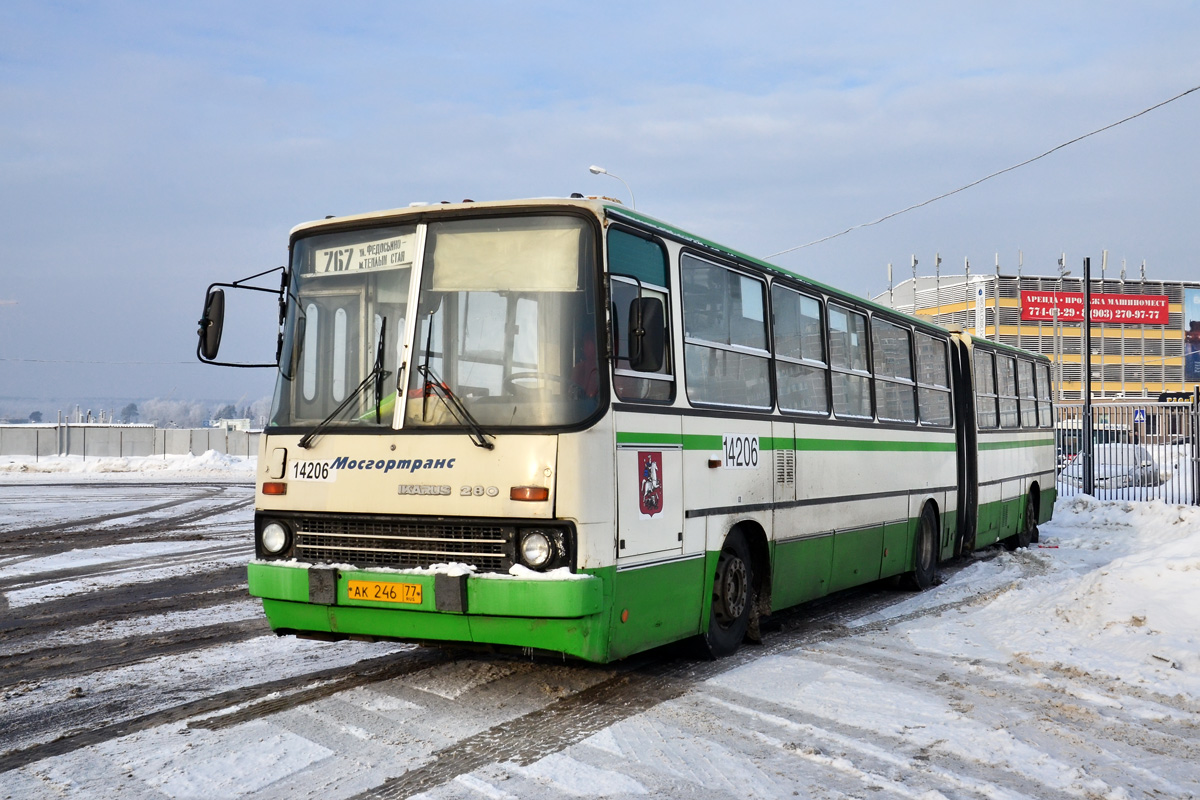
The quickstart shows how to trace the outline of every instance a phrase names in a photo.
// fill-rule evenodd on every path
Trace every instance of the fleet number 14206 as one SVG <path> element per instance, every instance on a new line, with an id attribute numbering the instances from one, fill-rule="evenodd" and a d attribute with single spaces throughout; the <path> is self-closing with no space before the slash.
<path id="1" fill-rule="evenodd" d="M 742 434 L 724 434 L 722 437 L 723 457 L 722 467 L 729 468 L 753 469 L 759 466 L 759 440 L 757 436 Z"/>

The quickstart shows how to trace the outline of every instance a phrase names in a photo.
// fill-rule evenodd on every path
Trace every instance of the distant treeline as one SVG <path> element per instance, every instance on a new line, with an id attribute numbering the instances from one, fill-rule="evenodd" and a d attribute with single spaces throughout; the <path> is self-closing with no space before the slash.
<path id="1" fill-rule="evenodd" d="M 4 414 L 0 414 L 0 422 L 17 423 L 53 423 L 58 421 L 60 413 L 64 422 L 87 421 L 95 422 L 151 424 L 163 428 L 195 428 L 206 427 L 212 419 L 250 419 L 254 426 L 262 424 L 270 411 L 271 397 L 264 397 L 250 403 L 208 402 L 156 398 L 107 407 L 100 402 L 67 402 L 30 400 L 30 411 L 15 410 L 13 401 L 6 402 Z"/>

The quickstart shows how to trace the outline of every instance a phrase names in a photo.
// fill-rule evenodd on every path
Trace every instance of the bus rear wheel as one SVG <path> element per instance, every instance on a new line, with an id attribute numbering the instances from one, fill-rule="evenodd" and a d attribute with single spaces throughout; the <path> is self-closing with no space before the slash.
<path id="1" fill-rule="evenodd" d="M 1018 532 L 1004 541 L 1005 546 L 1009 551 L 1029 547 L 1031 543 L 1038 541 L 1039 535 L 1037 523 L 1037 513 L 1034 497 L 1032 493 L 1026 498 L 1024 515 L 1022 525 Z"/>
<path id="2" fill-rule="evenodd" d="M 914 569 L 903 576 L 902 581 L 903 585 L 912 590 L 921 591 L 932 585 L 936 576 L 937 558 L 937 516 L 932 506 L 927 504 L 922 510 L 914 543 Z"/>
<path id="3" fill-rule="evenodd" d="M 705 650 L 713 659 L 728 655 L 736 651 L 745 637 L 748 629 L 752 608 L 755 602 L 752 563 L 749 548 L 742 533 L 735 530 L 728 535 L 722 548 L 715 571 L 708 630 L 702 637 Z"/>

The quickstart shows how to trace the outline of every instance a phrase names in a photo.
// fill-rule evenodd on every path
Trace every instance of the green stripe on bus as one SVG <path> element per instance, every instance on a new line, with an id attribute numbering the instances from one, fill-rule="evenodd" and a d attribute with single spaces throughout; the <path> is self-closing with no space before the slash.
<path id="1" fill-rule="evenodd" d="M 761 451 L 794 449 L 801 452 L 840 451 L 877 452 L 954 452 L 956 447 L 953 441 L 898 441 L 876 440 L 806 439 L 794 439 L 790 437 L 759 437 Z M 681 446 L 686 450 L 718 451 L 722 449 L 722 435 L 622 432 L 617 432 L 617 444 L 650 446 L 672 445 Z"/>
<path id="2" fill-rule="evenodd" d="M 1053 447 L 1055 443 L 1053 437 L 1033 440 L 1009 440 L 993 442 L 980 442 L 978 446 L 980 451 L 987 450 L 993 450 L 1010 449 L 1026 447 Z"/>
<path id="3" fill-rule="evenodd" d="M 656 445 L 682 445 L 682 438 L 680 434 L 666 433 L 647 433 L 619 432 L 615 435 L 617 444 Z"/>
<path id="4" fill-rule="evenodd" d="M 814 439 L 797 439 L 796 451 L 851 451 L 874 452 L 953 452 L 957 449 L 953 441 L 908 441 L 862 440 Z"/>

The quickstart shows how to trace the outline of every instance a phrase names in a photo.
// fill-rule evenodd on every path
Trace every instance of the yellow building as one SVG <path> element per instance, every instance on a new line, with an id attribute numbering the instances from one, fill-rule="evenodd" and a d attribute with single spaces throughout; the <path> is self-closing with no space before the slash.
<path id="1" fill-rule="evenodd" d="M 958 327 L 985 338 L 1050 356 L 1055 363 L 1056 398 L 1063 401 L 1082 400 L 1082 278 L 983 274 L 916 278 L 906 280 L 874 300 L 899 310 L 928 318 L 946 327 Z M 1092 394 L 1094 398 L 1135 397 L 1155 398 L 1164 393 L 1200 390 L 1200 282 L 1133 280 L 1091 280 L 1093 319 L 1091 330 Z M 1114 320 L 1152 320 L 1146 323 Z"/>

